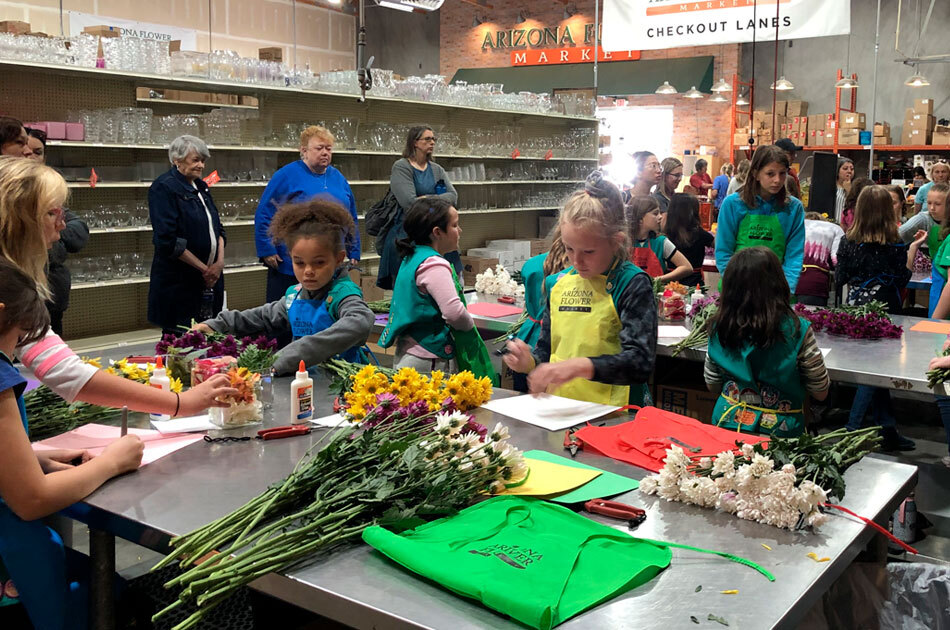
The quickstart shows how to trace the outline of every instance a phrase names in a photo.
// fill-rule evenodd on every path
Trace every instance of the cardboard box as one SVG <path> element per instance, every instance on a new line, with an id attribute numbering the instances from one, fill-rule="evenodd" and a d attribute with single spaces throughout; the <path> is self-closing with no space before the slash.
<path id="1" fill-rule="evenodd" d="M 98 57 L 101 58 L 104 56 L 102 43 L 101 39 L 104 37 L 119 37 L 121 34 L 118 29 L 110 26 L 101 25 L 100 25 L 86 27 L 82 32 L 97 36 L 100 38 L 98 45 Z"/>
<path id="2" fill-rule="evenodd" d="M 515 259 L 513 253 L 507 250 L 503 249 L 483 247 L 484 248 L 474 248 L 470 249 L 465 253 L 470 257 L 478 257 L 497 260 L 499 264 L 505 268 L 510 270 L 513 266 Z"/>
<path id="3" fill-rule="evenodd" d="M 547 238 L 540 238 L 538 239 L 530 239 L 531 247 L 531 257 L 533 257 L 544 253 L 548 251 L 550 247 Z"/>
<path id="4" fill-rule="evenodd" d="M 178 93 L 179 95 L 177 100 L 199 103 L 212 103 L 212 94 L 205 92 L 200 92 L 184 90 L 180 90 Z"/>
<path id="5" fill-rule="evenodd" d="M 708 390 L 682 386 L 673 386 L 657 384 L 656 407 L 706 422 L 711 422 L 713 410 L 718 399 L 718 395 L 712 394 Z"/>
<path id="6" fill-rule="evenodd" d="M 866 115 L 863 113 L 841 112 L 841 120 L 840 125 L 842 129 L 860 129 L 862 130 L 866 128 Z"/>
<path id="7" fill-rule="evenodd" d="M 282 62 L 283 51 L 283 47 L 265 47 L 259 49 L 259 59 L 269 61 Z"/>
<path id="8" fill-rule="evenodd" d="M 737 130 L 750 127 L 752 123 L 750 115 L 742 113 L 736 113 L 736 126 Z"/>
<path id="9" fill-rule="evenodd" d="M 932 138 L 931 131 L 924 129 L 910 129 L 905 127 L 902 132 L 901 145 L 906 146 L 914 146 L 927 145 L 931 143 Z"/>
<path id="10" fill-rule="evenodd" d="M 750 134 L 745 132 L 743 133 L 735 133 L 733 137 L 733 145 L 743 146 L 748 145 Z"/>
<path id="11" fill-rule="evenodd" d="M 511 252 L 513 256 L 513 261 L 524 261 L 531 257 L 531 243 L 529 240 L 509 239 L 498 239 L 486 241 L 486 249 L 492 249 L 505 250 Z"/>
<path id="12" fill-rule="evenodd" d="M 843 128 L 839 130 L 838 141 L 839 145 L 856 145 L 860 144 L 860 129 Z"/>
<path id="13" fill-rule="evenodd" d="M 486 258 L 466 256 L 460 256 L 464 272 L 470 279 L 474 285 L 475 276 L 485 271 L 490 268 L 494 268 L 499 262 L 497 258 Z"/>
<path id="14" fill-rule="evenodd" d="M 931 144 L 943 146 L 950 145 L 950 131 L 941 131 L 939 132 L 933 132 L 931 140 Z"/>
<path id="15" fill-rule="evenodd" d="M 936 120 L 934 116 L 923 114 L 914 114 L 904 121 L 904 129 L 918 129 L 930 131 L 933 131 L 935 126 Z"/>
<path id="16" fill-rule="evenodd" d="M 84 123 L 66 123 L 66 140 L 73 141 L 84 141 Z"/>
<path id="17" fill-rule="evenodd" d="M 259 103 L 258 97 L 241 95 L 239 98 L 239 104 L 247 106 L 258 107 Z"/>
<path id="18" fill-rule="evenodd" d="M 930 115 L 933 115 L 933 108 L 934 102 L 932 98 L 926 98 L 924 99 L 915 99 L 913 109 L 915 113 Z"/>
<path id="19" fill-rule="evenodd" d="M 809 129 L 809 124 L 808 117 L 800 117 L 799 129 L 798 129 L 800 133 L 807 133 Z"/>
<path id="20" fill-rule="evenodd" d="M 874 136 L 873 141 L 875 146 L 888 145 L 892 144 L 890 135 L 885 136 Z"/>
<path id="21" fill-rule="evenodd" d="M 873 127 L 873 136 L 889 136 L 891 131 L 889 123 L 885 121 L 880 123 L 875 123 Z"/>
<path id="22" fill-rule="evenodd" d="M 785 116 L 787 111 L 787 101 L 781 100 L 777 100 L 775 103 L 774 112 L 778 115 Z"/>
<path id="23" fill-rule="evenodd" d="M 9 33 L 16 35 L 20 35 L 29 34 L 31 30 L 30 24 L 26 22 L 13 20 L 0 21 L 0 32 Z"/>
<path id="24" fill-rule="evenodd" d="M 761 129 L 766 127 L 771 124 L 771 116 L 768 112 L 757 110 L 753 112 L 752 127 L 755 129 Z"/>
<path id="25" fill-rule="evenodd" d="M 557 216 L 538 216 L 538 235 L 544 237 L 548 235 L 553 231 L 557 224 L 558 220 Z"/>
<path id="26" fill-rule="evenodd" d="M 169 40 L 169 53 L 180 52 L 181 50 L 181 40 Z"/>
<path id="27" fill-rule="evenodd" d="M 218 93 L 211 93 L 210 96 L 210 102 L 213 104 L 227 105 L 230 104 L 230 95 L 226 94 Z"/>
<path id="28" fill-rule="evenodd" d="M 376 286 L 376 277 L 371 275 L 361 275 L 359 282 L 359 285 L 362 292 L 364 301 L 368 302 L 382 300 L 385 296 L 384 291 L 380 287 Z"/>
<path id="29" fill-rule="evenodd" d="M 807 101 L 795 100 L 787 101 L 785 115 L 792 116 L 807 116 L 808 112 L 808 105 Z"/>

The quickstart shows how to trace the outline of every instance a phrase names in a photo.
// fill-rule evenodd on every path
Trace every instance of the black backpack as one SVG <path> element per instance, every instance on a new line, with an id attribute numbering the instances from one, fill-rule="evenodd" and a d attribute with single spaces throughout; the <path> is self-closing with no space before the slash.
<path id="1" fill-rule="evenodd" d="M 377 237 L 386 233 L 400 210 L 400 206 L 395 196 L 389 188 L 383 199 L 370 208 L 365 215 L 364 220 L 364 224 L 366 231 L 369 236 Z"/>

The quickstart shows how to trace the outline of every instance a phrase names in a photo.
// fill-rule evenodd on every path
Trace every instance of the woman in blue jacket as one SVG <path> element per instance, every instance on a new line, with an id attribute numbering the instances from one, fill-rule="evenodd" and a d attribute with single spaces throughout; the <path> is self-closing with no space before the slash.
<path id="1" fill-rule="evenodd" d="M 149 188 L 148 198 L 150 219 L 153 231 L 154 255 L 151 268 L 148 302 L 148 320 L 168 333 L 178 334 L 180 325 L 189 327 L 193 319 L 202 320 L 216 316 L 222 309 L 224 288 L 223 271 L 224 265 L 225 233 L 207 184 L 200 178 L 210 155 L 206 144 L 195 136 L 183 135 L 173 140 L 168 151 L 173 166 L 168 172 L 158 177 Z"/>
<path id="2" fill-rule="evenodd" d="M 268 303 L 281 299 L 289 288 L 297 284 L 291 260 L 284 243 L 272 241 L 269 231 L 272 220 L 279 207 L 289 203 L 303 203 L 318 197 L 340 204 L 349 212 L 355 224 L 358 224 L 355 198 L 347 180 L 340 171 L 331 165 L 334 137 L 324 126 L 308 126 L 301 134 L 300 141 L 301 159 L 284 166 L 275 173 L 265 189 L 255 214 L 255 239 L 257 255 L 268 268 L 266 299 Z M 347 258 L 354 264 L 360 260 L 361 245 L 358 227 L 345 245 Z"/>

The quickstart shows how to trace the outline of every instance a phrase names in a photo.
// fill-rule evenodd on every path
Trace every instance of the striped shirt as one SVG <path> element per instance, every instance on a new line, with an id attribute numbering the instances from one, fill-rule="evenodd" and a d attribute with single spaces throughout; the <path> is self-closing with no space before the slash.
<path id="1" fill-rule="evenodd" d="M 17 358 L 22 362 L 24 366 L 32 371 L 35 377 L 68 402 L 73 402 L 83 388 L 98 370 L 94 366 L 84 363 L 65 343 L 61 338 L 50 330 L 45 337 L 36 342 L 21 346 L 16 349 Z"/>

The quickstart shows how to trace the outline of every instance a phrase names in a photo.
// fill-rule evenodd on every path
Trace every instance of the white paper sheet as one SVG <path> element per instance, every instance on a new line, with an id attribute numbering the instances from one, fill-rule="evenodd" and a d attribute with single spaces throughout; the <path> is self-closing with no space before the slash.
<path id="1" fill-rule="evenodd" d="M 162 434 L 175 433 L 199 432 L 217 429 L 218 427 L 211 423 L 208 414 L 204 414 L 195 416 L 176 418 L 163 421 L 150 420 L 152 426 Z"/>
<path id="2" fill-rule="evenodd" d="M 819 348 L 822 354 L 823 358 L 827 356 L 831 351 L 831 348 Z"/>
<path id="3" fill-rule="evenodd" d="M 683 326 L 673 325 L 660 325 L 658 328 L 658 338 L 684 338 L 689 335 L 689 330 Z"/>
<path id="4" fill-rule="evenodd" d="M 327 416 L 311 420 L 311 424 L 313 424 L 321 427 L 334 428 L 349 425 L 350 423 L 339 414 L 334 414 Z"/>
<path id="5" fill-rule="evenodd" d="M 586 402 L 545 394 L 536 395 L 525 395 L 489 401 L 482 407 L 511 418 L 553 431 L 561 430 L 572 427 L 587 421 L 602 417 L 621 408 L 619 407 Z"/>

